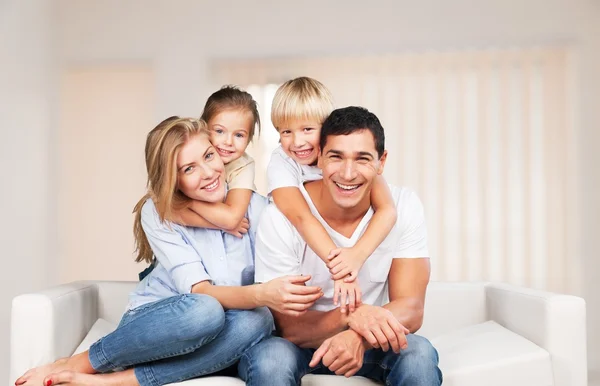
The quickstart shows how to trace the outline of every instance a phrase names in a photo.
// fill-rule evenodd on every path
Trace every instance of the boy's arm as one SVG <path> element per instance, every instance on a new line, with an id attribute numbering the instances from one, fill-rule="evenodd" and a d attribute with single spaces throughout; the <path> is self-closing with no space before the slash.
<path id="1" fill-rule="evenodd" d="M 308 245 L 329 268 L 330 263 L 329 258 L 331 251 L 337 248 L 335 244 L 321 223 L 313 215 L 300 190 L 296 187 L 277 188 L 272 192 L 272 196 L 277 207 L 298 231 L 303 239 Z M 339 304 L 341 313 L 345 314 L 348 306 L 352 313 L 355 308 L 356 304 L 360 303 L 362 295 L 357 282 L 344 282 L 342 279 L 349 281 L 354 281 L 354 279 L 350 280 L 344 278 L 347 274 L 334 279 L 334 294 L 333 301 L 336 306 Z"/>
<path id="2" fill-rule="evenodd" d="M 375 212 L 363 235 L 359 239 L 353 247 L 348 249 L 340 249 L 334 252 L 334 257 L 328 265 L 335 279 L 341 279 L 350 273 L 351 279 L 355 278 L 362 266 L 371 254 L 375 251 L 388 235 L 395 225 L 397 218 L 397 209 L 390 190 L 383 177 L 379 175 L 376 177 L 373 188 L 371 192 L 371 199 Z"/>
<path id="3" fill-rule="evenodd" d="M 371 192 L 371 201 L 375 211 L 373 216 L 364 233 L 357 242 L 353 248 L 363 256 L 365 260 L 375 251 L 384 240 L 393 228 L 397 219 L 397 211 L 396 206 L 389 188 L 382 175 L 378 175 L 375 180 L 373 188 Z"/>
<path id="4" fill-rule="evenodd" d="M 274 201 L 277 207 L 299 232 L 301 236 L 313 251 L 326 263 L 328 263 L 327 258 L 331 250 L 337 247 L 321 223 L 314 216 L 298 187 L 283 187 L 273 190 L 272 195 Z"/>

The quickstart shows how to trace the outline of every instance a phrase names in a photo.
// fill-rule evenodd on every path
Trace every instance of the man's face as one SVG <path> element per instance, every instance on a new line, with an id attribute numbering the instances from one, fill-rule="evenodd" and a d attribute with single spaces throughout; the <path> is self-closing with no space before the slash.
<path id="1" fill-rule="evenodd" d="M 383 174 L 387 151 L 379 158 L 376 150 L 374 137 L 370 131 L 365 129 L 348 135 L 328 136 L 326 143 L 319 158 L 319 165 L 323 173 L 323 182 L 333 200 L 339 207 L 347 209 L 355 207 L 364 200 L 370 200 L 370 194 L 373 183 L 377 175 Z"/>

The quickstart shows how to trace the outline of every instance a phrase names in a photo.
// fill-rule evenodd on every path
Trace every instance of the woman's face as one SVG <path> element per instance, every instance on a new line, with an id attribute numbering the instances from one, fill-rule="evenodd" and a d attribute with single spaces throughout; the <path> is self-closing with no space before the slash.
<path id="1" fill-rule="evenodd" d="M 179 190 L 186 196 L 192 199 L 208 202 L 222 202 L 225 195 L 225 184 L 224 165 L 216 150 L 210 142 L 208 136 L 203 134 L 192 135 L 181 148 L 176 160 L 177 166 L 177 185 Z"/>

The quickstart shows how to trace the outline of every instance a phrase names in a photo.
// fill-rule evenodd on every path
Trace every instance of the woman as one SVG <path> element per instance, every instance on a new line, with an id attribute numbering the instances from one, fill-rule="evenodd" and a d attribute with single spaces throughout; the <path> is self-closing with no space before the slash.
<path id="1" fill-rule="evenodd" d="M 244 351 L 270 335 L 273 327 L 272 317 L 266 306 L 284 313 L 296 315 L 305 312 L 322 294 L 320 288 L 289 285 L 294 282 L 306 282 L 310 277 L 285 277 L 252 286 L 254 274 L 253 254 L 254 234 L 259 215 L 267 200 L 254 193 L 248 209 L 250 227 L 248 233 L 241 238 L 212 229 L 194 228 L 176 225 L 177 213 L 193 200 L 208 202 L 222 202 L 225 196 L 224 165 L 210 142 L 204 121 L 173 116 L 162 122 L 148 134 L 146 145 L 146 164 L 148 175 L 148 193 L 136 206 L 134 231 L 138 248 L 137 261 L 155 261 L 155 267 L 130 296 L 129 306 L 116 330 L 95 343 L 84 353 L 30 370 L 16 381 L 17 385 L 51 385 L 60 384 L 83 385 L 163 385 L 217 372 L 235 364 Z"/>

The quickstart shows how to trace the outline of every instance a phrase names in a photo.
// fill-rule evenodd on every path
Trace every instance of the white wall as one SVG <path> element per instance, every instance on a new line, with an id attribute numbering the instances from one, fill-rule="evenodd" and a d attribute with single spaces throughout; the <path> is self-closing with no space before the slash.
<path id="1" fill-rule="evenodd" d="M 596 382 L 600 383 L 600 284 L 596 276 L 600 271 L 600 259 L 598 258 L 600 250 L 600 172 L 600 157 L 598 150 L 600 143 L 600 2 L 594 2 L 593 7 L 588 10 L 588 21 L 581 26 L 581 46 L 579 62 L 577 66 L 580 75 L 578 95 L 580 104 L 578 114 L 580 153 L 580 205 L 582 209 L 581 238 L 581 255 L 584 260 L 583 280 L 584 284 L 584 297 L 587 303 L 588 323 L 588 361 L 591 369 L 594 373 Z"/>
<path id="2" fill-rule="evenodd" d="M 61 268 L 58 277 L 61 283 L 87 279 L 102 280 L 136 280 L 143 266 L 134 262 L 134 239 L 132 229 L 133 218 L 132 211 L 135 204 L 145 193 L 146 173 L 143 144 L 150 127 L 154 126 L 154 75 L 148 63 L 135 66 L 105 66 L 68 70 L 61 79 L 61 110 L 58 133 L 58 161 L 60 166 L 58 172 L 58 264 Z"/>
<path id="3" fill-rule="evenodd" d="M 600 143 L 599 95 L 600 83 L 600 3 L 590 0 L 493 0 L 482 2 L 472 0 L 374 1 L 367 4 L 362 1 L 318 1 L 292 2 L 263 0 L 250 2 L 236 1 L 128 1 L 125 6 L 120 0 L 98 1 L 63 0 L 60 7 L 60 39 L 63 59 L 68 63 L 122 62 L 152 59 L 155 65 L 157 88 L 156 120 L 171 114 L 198 115 L 204 99 L 218 85 L 211 77 L 211 60 L 221 58 L 269 57 L 376 53 L 492 47 L 569 44 L 576 48 L 579 57 L 575 67 L 579 77 L 575 85 L 575 95 L 580 101 L 575 112 L 580 143 L 580 204 L 582 210 L 580 255 L 574 255 L 572 259 L 582 259 L 585 279 L 583 295 L 588 301 L 590 365 L 600 370 L 600 335 L 595 326 L 600 324 L 600 286 L 590 275 L 600 271 L 596 255 L 600 247 L 600 199 L 600 172 L 596 166 L 600 161 L 597 150 Z"/>
<path id="4" fill-rule="evenodd" d="M 600 3 L 590 0 L 491 0 L 484 2 L 472 0 L 377 1 L 371 2 L 334 0 L 326 2 L 311 0 L 300 3 L 259 0 L 250 2 L 181 0 L 168 2 L 156 0 L 61 0 L 58 4 L 57 39 L 60 60 L 68 66 L 109 63 L 153 62 L 157 88 L 157 106 L 154 121 L 172 114 L 197 115 L 205 98 L 218 85 L 211 77 L 211 59 L 223 58 L 268 57 L 399 52 L 435 49 L 445 50 L 480 47 L 568 43 L 578 48 L 579 60 L 576 66 L 580 77 L 575 86 L 580 102 L 577 113 L 580 140 L 582 229 L 581 242 L 582 257 L 585 271 L 584 295 L 588 302 L 590 364 L 600 369 L 600 336 L 595 328 L 600 322 L 600 292 L 600 284 L 590 278 L 600 267 L 594 256 L 600 248 L 600 201 L 600 173 L 596 166 L 600 160 L 596 149 L 600 141 L 598 112 L 600 108 Z M 56 203 L 51 177 L 54 172 L 45 161 L 52 157 L 53 111 L 44 98 L 53 94 L 51 69 L 55 66 L 52 51 L 54 42 L 49 1 L 9 2 L 7 6 L 0 2 L 2 12 L 0 42 L 15 47 L 11 50 L 2 49 L 0 108 L 8 110 L 0 115 L 3 138 L 8 134 L 10 141 L 2 141 L 2 213 L 7 213 L 10 221 L 30 230 L 30 234 L 3 233 L 3 253 L 21 276 L 0 295 L 3 302 L 14 293 L 44 286 L 52 280 L 49 273 L 54 258 L 50 241 L 54 234 L 43 231 L 55 217 L 46 199 Z M 25 160 L 20 170 L 8 167 L 8 161 L 18 157 Z M 22 243 L 28 236 L 36 242 Z M 31 18 L 39 23 L 24 24 Z M 32 262 L 31 269 L 25 267 L 25 262 Z M 0 356 L 0 367 L 6 362 Z"/>
<path id="5" fill-rule="evenodd" d="M 3 266 L 3 273 L 0 287 L 0 384 L 8 379 L 10 300 L 17 294 L 47 287 L 56 283 L 54 240 L 55 197 L 53 181 L 54 170 L 53 147 L 56 112 L 56 51 L 53 15 L 54 7 L 50 0 L 9 0 L 0 2 L 0 215 L 0 256 Z"/>

